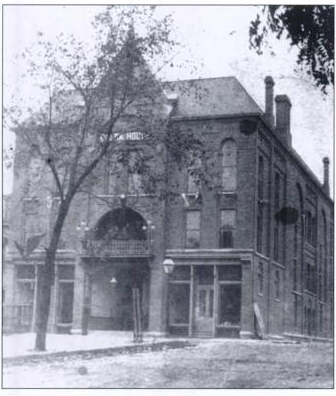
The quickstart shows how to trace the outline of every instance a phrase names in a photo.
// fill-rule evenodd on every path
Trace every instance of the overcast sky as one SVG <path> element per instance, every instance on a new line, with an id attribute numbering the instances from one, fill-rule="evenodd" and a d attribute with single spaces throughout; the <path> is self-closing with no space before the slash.
<path id="1" fill-rule="evenodd" d="M 291 126 L 294 147 L 321 181 L 323 172 L 322 159 L 325 155 L 331 158 L 331 169 L 333 169 L 333 102 L 332 95 L 325 97 L 303 73 L 295 73 L 296 50 L 291 48 L 285 39 L 271 41 L 272 48 L 266 50 L 262 56 L 256 55 L 254 51 L 249 49 L 248 38 L 249 24 L 260 8 L 252 6 L 160 6 L 157 11 L 158 15 L 172 12 L 174 20 L 174 32 L 184 46 L 175 57 L 178 62 L 187 66 L 183 68 L 169 68 L 163 71 L 162 78 L 171 80 L 203 77 L 236 76 L 263 110 L 264 108 L 264 76 L 271 75 L 275 81 L 275 94 L 288 94 L 292 103 Z M 91 25 L 94 15 L 101 11 L 103 7 L 89 6 L 37 6 L 4 6 L 4 103 L 8 105 L 7 99 L 17 90 L 24 96 L 32 93 L 33 89 L 27 80 L 23 85 L 18 76 L 25 70 L 26 65 L 15 59 L 15 55 L 23 52 L 25 48 L 35 42 L 37 32 L 42 31 L 51 41 L 60 33 L 73 33 L 79 38 L 89 43 L 93 31 Z M 11 172 L 5 172 L 4 193 L 11 192 Z M 5 130 L 4 135 L 4 147 L 13 146 L 13 136 Z M 197 71 L 187 65 L 186 60 L 192 60 L 197 67 Z"/>

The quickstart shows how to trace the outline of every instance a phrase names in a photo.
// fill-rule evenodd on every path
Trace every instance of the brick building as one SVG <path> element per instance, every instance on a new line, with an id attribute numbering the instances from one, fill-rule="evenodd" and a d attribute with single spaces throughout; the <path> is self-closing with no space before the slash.
<path id="1" fill-rule="evenodd" d="M 164 92 L 170 108 L 168 128 L 190 129 L 200 144 L 201 155 L 181 170 L 167 154 L 164 147 L 147 147 L 140 134 L 131 130 L 127 137 L 127 147 L 131 153 L 151 151 L 166 175 L 164 184 L 167 190 L 175 193 L 175 199 L 162 199 L 141 190 L 141 174 L 130 170 L 127 165 L 109 157 L 102 163 L 90 186 L 95 196 L 77 195 L 69 214 L 59 247 L 48 328 L 53 332 L 80 332 L 86 329 L 132 330 L 132 288 L 140 289 L 143 328 L 151 333 L 193 336 L 253 337 L 261 332 L 271 336 L 291 336 L 332 337 L 333 319 L 333 203 L 329 195 L 329 159 L 323 158 L 324 180 L 322 185 L 291 146 L 290 114 L 291 102 L 285 94 L 273 98 L 274 82 L 270 76 L 265 79 L 265 112 L 263 112 L 234 77 L 223 78 L 173 82 L 166 85 Z M 4 330 L 33 330 L 40 269 L 43 262 L 43 238 L 47 238 L 57 201 L 47 195 L 42 186 L 50 181 L 49 173 L 43 173 L 42 165 L 16 154 L 14 168 L 14 189 L 11 200 L 11 234 L 4 269 Z M 197 172 L 206 163 L 207 182 L 197 183 Z M 163 271 L 163 261 L 169 258 L 174 266 L 169 276 Z M 29 192 L 34 183 L 39 192 L 33 198 Z M 20 254 L 20 249 L 28 249 L 33 248 L 28 256 Z M 118 166 L 118 172 L 111 177 L 110 166 Z M 16 149 L 20 153 L 22 142 L 17 138 Z"/>

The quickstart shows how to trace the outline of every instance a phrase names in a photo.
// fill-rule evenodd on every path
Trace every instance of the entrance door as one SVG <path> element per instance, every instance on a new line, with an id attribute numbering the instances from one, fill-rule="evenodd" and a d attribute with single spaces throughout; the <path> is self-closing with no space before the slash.
<path id="1" fill-rule="evenodd" d="M 214 316 L 213 312 L 214 294 L 214 289 L 213 285 L 197 285 L 196 290 L 195 320 L 195 335 L 202 336 L 208 336 L 212 335 L 213 331 L 213 324 Z"/>

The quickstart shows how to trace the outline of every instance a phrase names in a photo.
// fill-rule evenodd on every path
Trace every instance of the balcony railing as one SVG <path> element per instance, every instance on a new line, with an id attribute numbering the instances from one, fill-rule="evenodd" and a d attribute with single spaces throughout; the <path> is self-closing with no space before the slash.
<path id="1" fill-rule="evenodd" d="M 31 330 L 33 313 L 33 304 L 25 304 L 7 305 L 7 304 L 3 306 L 3 328 L 4 332 L 18 332 L 29 331 Z"/>
<path id="2" fill-rule="evenodd" d="M 150 248 L 148 240 L 108 240 L 110 241 L 102 240 L 95 240 L 91 239 L 83 242 L 83 248 L 82 255 L 99 256 L 129 256 L 146 255 L 150 253 Z"/>

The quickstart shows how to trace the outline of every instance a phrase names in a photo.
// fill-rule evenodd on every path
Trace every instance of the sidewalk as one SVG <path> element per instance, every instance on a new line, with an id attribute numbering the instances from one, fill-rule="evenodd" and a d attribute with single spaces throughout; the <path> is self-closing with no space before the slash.
<path id="1" fill-rule="evenodd" d="M 26 356 L 40 354 L 40 355 L 58 352 L 84 351 L 89 350 L 109 348 L 120 347 L 135 345 L 133 341 L 133 332 L 119 331 L 91 331 L 88 335 L 84 336 L 85 335 L 54 334 L 50 333 L 47 334 L 46 351 L 42 352 L 38 352 L 34 350 L 35 337 L 35 333 L 26 333 L 3 335 L 3 345 L 2 356 L 3 358 L 20 356 Z M 158 342 L 168 341 L 170 339 L 164 338 L 156 338 L 152 336 L 144 337 L 144 342 L 141 344 L 152 344 Z"/>

